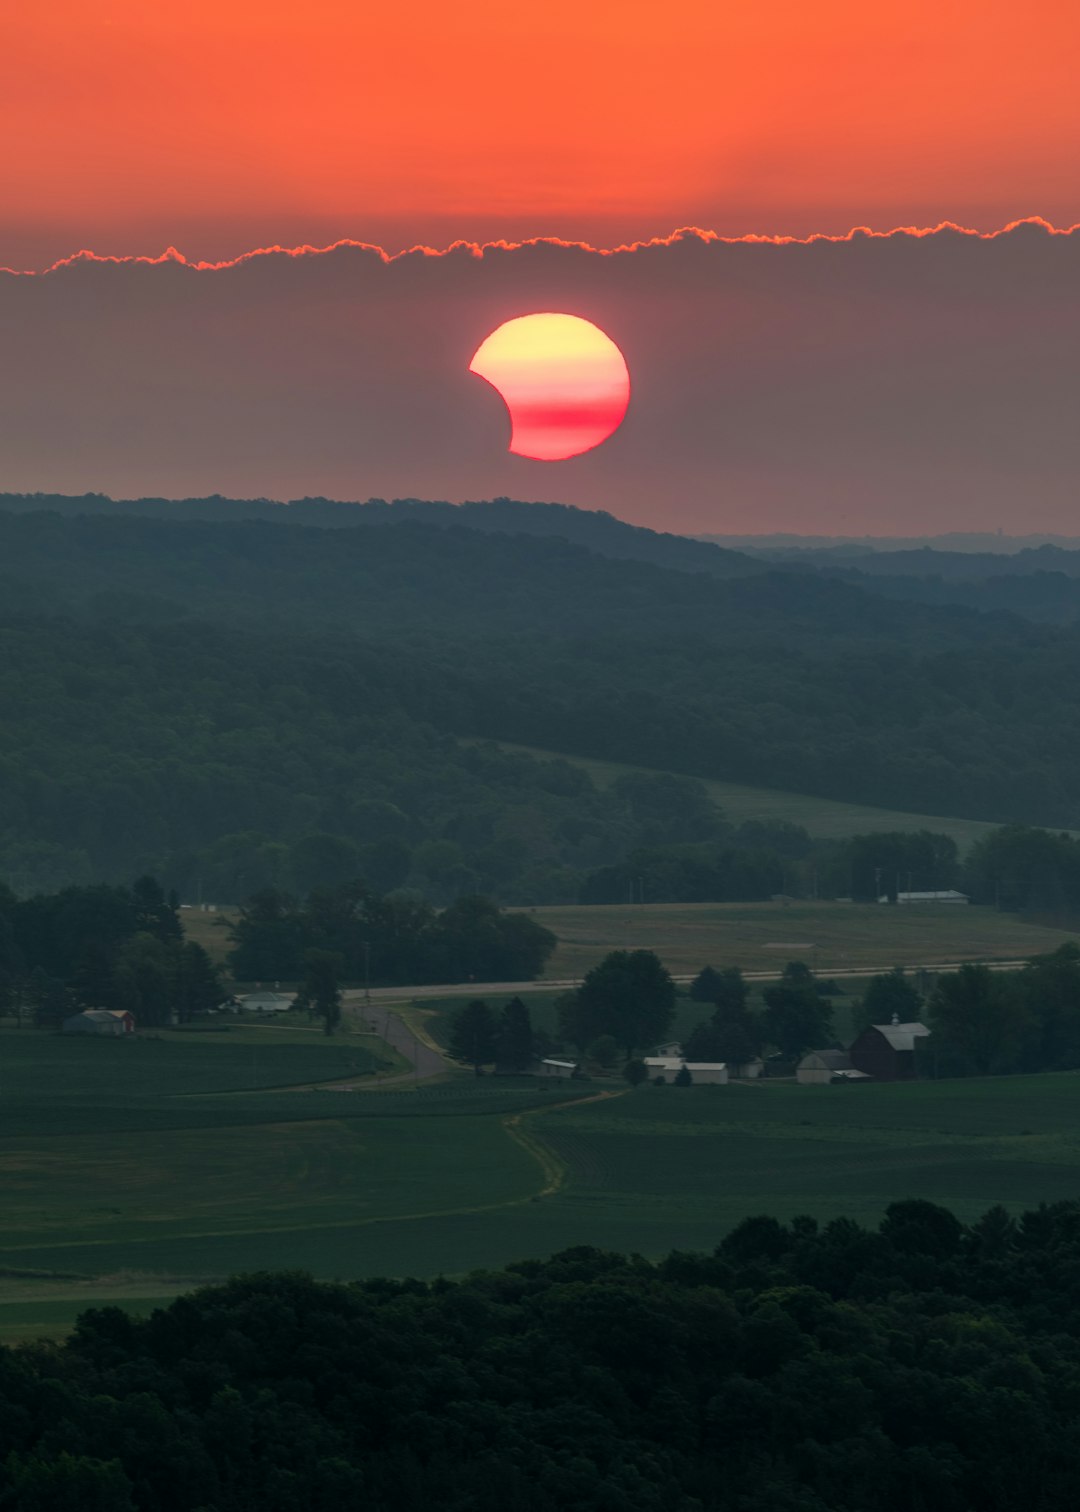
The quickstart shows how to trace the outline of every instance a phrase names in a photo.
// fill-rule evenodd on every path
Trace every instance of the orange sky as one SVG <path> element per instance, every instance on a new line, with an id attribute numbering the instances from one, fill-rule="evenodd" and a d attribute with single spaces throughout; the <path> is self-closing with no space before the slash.
<path id="1" fill-rule="evenodd" d="M 107 252 L 154 252 L 170 241 L 192 256 L 226 256 L 258 244 L 357 237 L 395 247 L 419 240 L 556 233 L 609 243 L 695 222 L 727 233 L 832 231 L 951 219 L 984 227 L 1039 213 L 1060 224 L 1080 221 L 1080 90 L 1076 89 L 1080 12 L 1076 0 L 727 0 L 458 0 L 410 0 L 377 8 L 360 0 L 193 0 L 172 7 L 141 0 L 51 0 L 7 8 L 0 72 L 0 262 L 39 265 L 83 245 Z"/>

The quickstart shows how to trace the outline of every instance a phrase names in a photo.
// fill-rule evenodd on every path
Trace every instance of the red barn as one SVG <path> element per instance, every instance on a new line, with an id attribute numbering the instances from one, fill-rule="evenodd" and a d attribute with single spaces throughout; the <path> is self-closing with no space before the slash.
<path id="1" fill-rule="evenodd" d="M 853 1067 L 878 1081 L 915 1080 L 918 1074 L 915 1057 L 916 1040 L 929 1036 L 930 1030 L 920 1022 L 894 1023 L 866 1027 L 850 1047 L 848 1053 Z"/>

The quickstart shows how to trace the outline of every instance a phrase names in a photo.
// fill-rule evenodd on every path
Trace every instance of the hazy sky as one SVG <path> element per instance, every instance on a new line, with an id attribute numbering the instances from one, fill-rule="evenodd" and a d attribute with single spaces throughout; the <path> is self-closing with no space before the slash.
<path id="1" fill-rule="evenodd" d="M 954 233 L 831 240 L 857 226 L 926 228 L 947 221 L 988 233 L 1035 215 L 1062 229 L 1080 222 L 1080 6 L 1073 0 L 559 0 L 414 0 L 388 7 L 327 0 L 192 0 L 175 7 L 133 0 L 52 0 L 8 7 L 0 56 L 0 264 L 0 292 L 0 488 L 169 494 L 512 496 L 569 501 L 675 529 L 909 532 L 939 528 L 1076 530 L 1080 238 L 1029 226 L 987 239 Z M 545 465 L 506 455 L 507 421 L 497 394 L 466 370 L 474 349 L 502 319 L 549 309 L 593 319 L 617 341 L 631 366 L 632 400 L 624 427 L 597 452 Z M 389 249 L 503 239 L 650 244 L 609 255 L 561 243 L 387 258 L 358 244 L 298 256 L 273 253 L 210 268 L 260 248 L 321 247 L 342 239 Z M 786 244 L 665 237 L 693 224 L 728 237 L 796 237 Z M 61 262 L 83 247 L 121 262 Z M 168 246 L 188 259 L 149 264 Z"/>
<path id="2" fill-rule="evenodd" d="M 0 83 L 0 264 L 38 268 L 78 249 L 153 255 L 173 244 L 191 258 L 220 258 L 267 245 L 324 244 L 347 236 L 397 249 L 420 242 L 558 235 L 609 245 L 696 224 L 728 234 L 830 232 L 954 221 L 986 230 L 1034 214 L 1065 226 L 1080 221 L 1079 7 L 1074 0 L 689 0 L 414 0 L 391 6 L 340 0 L 187 0 L 180 6 L 129 0 L 50 0 L 5 7 Z"/>
<path id="3" fill-rule="evenodd" d="M 674 530 L 910 533 L 955 529 L 1076 530 L 1080 435 L 1077 419 L 1080 337 L 1080 238 L 1028 224 L 991 239 L 953 232 L 783 244 L 706 242 L 697 236 L 611 255 L 555 244 L 386 259 L 360 246 L 304 255 L 267 254 L 205 270 L 175 262 L 77 262 L 44 275 L 0 275 L 0 324 L 8 349 L 0 371 L 0 471 L 5 489 L 135 494 L 478 498 L 505 495 L 607 508 L 628 519 Z M 508 417 L 490 385 L 466 371 L 475 346 L 506 317 L 548 308 L 586 316 L 607 331 L 625 352 L 634 388 L 625 425 L 600 449 L 566 462 L 542 463 L 507 454 Z"/>

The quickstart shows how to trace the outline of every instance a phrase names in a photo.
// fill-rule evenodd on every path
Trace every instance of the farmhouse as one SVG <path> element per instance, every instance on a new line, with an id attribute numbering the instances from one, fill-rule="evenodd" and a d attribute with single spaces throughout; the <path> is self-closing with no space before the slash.
<path id="1" fill-rule="evenodd" d="M 919 1022 L 895 1023 L 874 1025 L 865 1029 L 851 1045 L 849 1051 L 852 1067 L 879 1081 L 914 1080 L 918 1074 L 915 1060 L 915 1046 L 918 1039 L 929 1036 L 930 1030 Z"/>
<path id="2" fill-rule="evenodd" d="M 86 1034 L 118 1037 L 135 1032 L 135 1021 L 130 1012 L 117 1010 L 89 1009 L 64 1020 L 61 1027 L 64 1034 Z"/>

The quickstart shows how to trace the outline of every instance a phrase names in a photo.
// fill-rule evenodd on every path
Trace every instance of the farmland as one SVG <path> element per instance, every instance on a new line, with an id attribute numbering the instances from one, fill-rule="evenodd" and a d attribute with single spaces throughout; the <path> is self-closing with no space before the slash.
<path id="1" fill-rule="evenodd" d="M 823 974 L 974 960 L 1010 960 L 1052 951 L 1074 934 L 982 906 L 893 907 L 798 900 L 792 903 L 587 905 L 537 907 L 526 912 L 557 934 L 559 943 L 544 973 L 551 982 L 579 978 L 610 950 L 644 948 L 656 951 L 674 975 L 693 975 L 704 965 L 738 965 L 747 972 L 778 972 L 788 958 L 802 958 Z M 185 932 L 223 962 L 230 941 L 222 915 L 185 910 L 182 916 Z"/>
<path id="2" fill-rule="evenodd" d="M 694 974 L 707 962 L 713 966 L 738 965 L 746 972 L 780 972 L 786 959 L 801 958 L 822 974 L 977 960 L 1015 959 L 1054 950 L 1073 935 L 985 907 L 933 905 L 902 907 L 818 902 L 728 904 L 612 905 L 536 908 L 531 914 L 556 933 L 559 943 L 545 974 L 554 980 L 576 978 L 598 962 L 610 949 L 654 949 L 674 975 Z"/>
<path id="3" fill-rule="evenodd" d="M 66 1041 L 28 1031 L 0 1033 L 0 1200 L 0 1337 L 62 1331 L 86 1304 L 112 1300 L 139 1310 L 200 1282 L 240 1270 L 300 1266 L 323 1276 L 454 1273 L 584 1243 L 658 1254 L 674 1247 L 711 1249 L 731 1225 L 753 1212 L 873 1218 L 894 1198 L 925 1195 L 969 1218 L 996 1201 L 1014 1209 L 1080 1194 L 1080 1083 L 1073 1074 L 851 1088 L 799 1087 L 789 1083 L 627 1091 L 617 1082 L 550 1087 L 456 1074 L 437 1084 L 354 1093 L 294 1089 L 354 1071 L 362 1052 L 356 1035 L 306 1044 L 296 1037 L 257 1053 L 204 1036 L 126 1043 Z"/>

